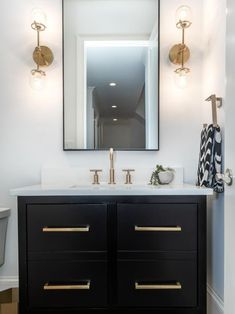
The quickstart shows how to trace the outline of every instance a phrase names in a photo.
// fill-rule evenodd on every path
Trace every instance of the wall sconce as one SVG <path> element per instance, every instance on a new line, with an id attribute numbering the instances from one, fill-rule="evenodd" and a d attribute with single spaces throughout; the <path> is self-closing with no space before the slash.
<path id="1" fill-rule="evenodd" d="M 176 27 L 182 31 L 182 40 L 180 44 L 177 44 L 172 47 L 169 53 L 169 58 L 172 63 L 176 65 L 180 65 L 180 67 L 175 70 L 176 76 L 176 83 L 179 87 L 183 88 L 186 87 L 187 83 L 187 74 L 189 74 L 190 70 L 189 68 L 185 66 L 185 63 L 189 60 L 190 56 L 190 49 L 186 46 L 185 41 L 185 30 L 190 27 L 192 23 L 191 20 L 191 9 L 187 6 L 183 5 L 178 8 L 176 12 Z"/>
<path id="2" fill-rule="evenodd" d="M 40 43 L 40 33 L 46 30 L 46 16 L 43 12 L 43 11 L 39 9 L 35 9 L 32 13 L 33 21 L 35 21 L 31 24 L 31 28 L 37 32 L 37 45 L 34 50 L 33 55 L 33 59 L 36 64 L 36 68 L 32 69 L 31 72 L 31 78 L 30 82 L 33 89 L 37 90 L 41 90 L 42 89 L 44 84 L 44 80 L 46 75 L 45 71 L 41 70 L 41 67 L 45 67 L 51 65 L 54 59 L 53 53 L 51 49 L 50 48 L 46 46 L 42 46 Z"/>

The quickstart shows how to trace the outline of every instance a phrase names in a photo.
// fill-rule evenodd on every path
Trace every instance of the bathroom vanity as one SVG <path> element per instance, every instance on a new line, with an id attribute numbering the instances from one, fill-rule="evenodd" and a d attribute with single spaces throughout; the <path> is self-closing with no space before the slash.
<path id="1" fill-rule="evenodd" d="M 206 195 L 213 194 L 212 190 L 183 185 L 178 187 L 91 187 L 60 189 L 43 189 L 39 186 L 13 190 L 12 195 L 18 195 L 19 250 L 20 314 L 65 313 L 121 313 L 125 311 L 132 313 L 181 314 L 206 314 Z"/>

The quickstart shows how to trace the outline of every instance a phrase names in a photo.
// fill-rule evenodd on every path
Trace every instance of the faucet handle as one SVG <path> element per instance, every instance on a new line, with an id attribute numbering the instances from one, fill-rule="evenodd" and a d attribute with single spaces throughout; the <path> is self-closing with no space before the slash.
<path id="1" fill-rule="evenodd" d="M 125 184 L 132 184 L 132 181 L 131 172 L 133 172 L 136 170 L 134 169 L 124 169 L 121 171 L 126 172 L 126 180 Z"/>
<path id="2" fill-rule="evenodd" d="M 93 183 L 91 184 L 98 184 L 96 185 L 100 184 L 99 181 L 99 172 L 102 172 L 102 169 L 90 169 L 90 172 L 94 172 Z"/>

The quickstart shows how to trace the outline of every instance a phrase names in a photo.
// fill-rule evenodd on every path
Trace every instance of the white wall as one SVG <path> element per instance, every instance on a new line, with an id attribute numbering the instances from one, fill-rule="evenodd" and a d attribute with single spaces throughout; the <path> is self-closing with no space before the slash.
<path id="1" fill-rule="evenodd" d="M 235 42 L 234 38 L 235 22 L 235 4 L 234 0 L 227 0 L 226 42 L 226 83 L 225 112 L 225 123 L 226 127 L 225 140 L 225 167 L 232 169 L 234 177 L 235 161 L 235 148 L 234 143 L 235 126 L 234 122 L 235 112 L 234 102 L 235 92 L 235 61 L 234 57 L 235 53 Z M 235 245 L 235 231 L 234 227 L 235 215 L 234 207 L 235 201 L 235 186 L 233 181 L 233 186 L 230 187 L 226 186 L 225 197 L 225 208 L 224 212 L 225 230 L 225 239 L 224 243 L 225 249 L 225 270 L 224 311 L 225 314 L 235 313 L 235 253 L 234 247 Z"/>
<path id="2" fill-rule="evenodd" d="M 9 189 L 16 187 L 38 183 L 40 179 L 40 169 L 42 164 L 48 162 L 54 163 L 65 162 L 72 166 L 76 165 L 103 168 L 108 167 L 108 154 L 104 152 L 62 152 L 62 89 L 61 0 L 50 1 L 46 0 L 6 0 L 0 2 L 0 11 L 2 15 L 0 21 L 1 35 L 1 61 L 0 92 L 1 96 L 0 115 L 0 145 L 1 149 L 0 158 L 0 205 L 13 208 L 8 231 L 6 264 L 0 269 L 0 276 L 17 276 L 17 239 L 16 202 L 14 198 L 9 197 Z M 188 0 L 183 2 L 178 0 L 162 0 L 161 16 L 161 61 L 160 136 L 160 152 L 118 152 L 117 161 L 120 167 L 130 166 L 137 170 L 144 164 L 152 164 L 161 163 L 167 165 L 183 166 L 185 170 L 185 181 L 195 183 L 199 148 L 199 137 L 201 126 L 201 114 L 200 110 L 202 102 L 201 92 L 202 66 L 201 20 L 202 10 L 202 0 Z M 39 93 L 32 91 L 28 83 L 29 72 L 33 65 L 31 58 L 31 52 L 35 44 L 36 37 L 30 26 L 31 21 L 30 16 L 31 9 L 36 6 L 41 6 L 46 12 L 48 16 L 48 29 L 42 36 L 43 43 L 48 44 L 53 50 L 55 54 L 55 62 L 48 70 L 48 88 Z M 180 40 L 180 33 L 175 26 L 175 11 L 178 6 L 186 2 L 192 7 L 194 18 L 194 23 L 185 36 L 192 50 L 192 57 L 189 65 L 192 69 L 191 81 L 188 90 L 178 90 L 174 83 L 173 76 L 174 67 L 168 62 L 168 53 L 171 45 Z"/>
<path id="3" fill-rule="evenodd" d="M 215 93 L 220 97 L 225 97 L 225 38 L 226 16 L 226 0 L 204 0 L 204 42 L 203 46 L 205 51 L 204 55 L 203 80 L 203 98 L 205 99 L 210 95 Z M 208 285 L 222 300 L 224 295 L 224 195 L 222 194 L 209 199 L 208 206 Z M 203 121 L 201 122 L 211 123 L 212 120 L 211 105 L 205 102 L 202 109 L 203 115 Z M 222 129 L 224 135 L 224 109 L 222 108 L 218 110 L 218 122 Z"/>

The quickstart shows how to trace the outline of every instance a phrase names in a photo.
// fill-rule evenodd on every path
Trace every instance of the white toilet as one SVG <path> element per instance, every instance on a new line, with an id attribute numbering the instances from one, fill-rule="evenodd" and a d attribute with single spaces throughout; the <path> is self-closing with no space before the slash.
<path id="1" fill-rule="evenodd" d="M 0 208 L 0 265 L 1 267 L 4 263 L 5 255 L 5 248 L 6 236 L 7 230 L 8 218 L 10 215 L 10 209 L 4 208 Z"/>

